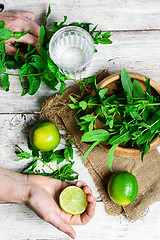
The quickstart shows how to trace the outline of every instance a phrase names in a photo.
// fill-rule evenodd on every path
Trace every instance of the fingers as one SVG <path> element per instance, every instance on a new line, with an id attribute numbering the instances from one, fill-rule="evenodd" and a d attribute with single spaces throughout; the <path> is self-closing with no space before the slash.
<path id="1" fill-rule="evenodd" d="M 10 44 L 8 43 L 13 44 L 15 42 L 20 42 L 26 44 L 30 44 L 34 46 L 35 48 L 39 43 L 38 38 L 29 33 L 25 35 L 18 39 L 18 40 L 14 38 L 8 39 L 10 40 L 5 41 L 7 45 L 8 44 Z"/>
<path id="2" fill-rule="evenodd" d="M 67 234 L 73 239 L 76 237 L 76 233 L 71 225 L 67 224 L 57 213 L 56 217 L 54 214 L 53 219 L 52 218 L 46 221 L 48 222 L 54 226 L 59 230 Z"/>
<path id="3" fill-rule="evenodd" d="M 8 18 L 7 15 L 5 16 L 6 20 L 6 27 L 14 32 L 24 32 L 30 29 L 31 29 L 31 31 L 30 33 L 37 37 L 39 36 L 40 27 L 39 25 L 35 23 L 35 14 L 31 12 L 12 12 L 8 13 Z"/>
<path id="4" fill-rule="evenodd" d="M 6 53 L 11 54 L 15 54 L 17 50 L 17 48 L 10 44 L 6 44 L 5 47 Z M 19 52 L 18 52 L 21 57 L 23 62 L 25 62 L 25 58 L 23 57 L 25 54 L 23 51 L 19 50 Z"/>
<path id="5" fill-rule="evenodd" d="M 5 47 L 6 53 L 11 54 L 17 53 L 16 52 L 17 50 L 16 46 L 15 48 L 12 44 L 5 44 Z"/>
<path id="6" fill-rule="evenodd" d="M 88 223 L 92 217 L 93 217 L 95 213 L 96 201 L 94 197 L 92 197 L 94 196 L 90 194 L 88 195 L 87 196 L 88 205 L 86 211 L 80 216 L 81 218 L 81 222 L 83 225 Z"/>
<path id="7" fill-rule="evenodd" d="M 18 15 L 24 17 L 32 21 L 35 21 L 36 17 L 35 13 L 30 11 L 23 11 L 19 12 L 19 11 L 15 13 Z"/>
<path id="8" fill-rule="evenodd" d="M 31 33 L 27 34 L 18 39 L 18 43 L 19 42 L 26 44 L 30 44 L 34 46 L 35 48 L 39 43 L 38 38 L 37 38 L 31 34 L 29 34 Z M 15 41 L 17 41 L 16 39 Z"/>
<path id="9" fill-rule="evenodd" d="M 81 187 L 87 196 L 88 205 L 86 211 L 81 215 L 80 216 L 80 220 L 81 224 L 87 224 L 94 215 L 95 213 L 96 201 L 97 200 L 93 197 L 91 188 L 84 182 L 82 181 L 77 181 L 76 184 L 77 187 Z"/>
<path id="10" fill-rule="evenodd" d="M 24 32 L 30 29 L 31 29 L 30 33 L 37 37 L 39 36 L 40 28 L 40 26 L 34 22 L 32 21 L 26 21 L 23 19 L 18 17 L 18 18 L 15 19 L 14 22 L 9 29 L 13 31 L 14 32 Z"/>
<path id="11" fill-rule="evenodd" d="M 84 189 L 82 190 L 87 194 L 92 194 L 92 189 L 83 181 L 80 180 L 76 182 L 76 186 Z"/>

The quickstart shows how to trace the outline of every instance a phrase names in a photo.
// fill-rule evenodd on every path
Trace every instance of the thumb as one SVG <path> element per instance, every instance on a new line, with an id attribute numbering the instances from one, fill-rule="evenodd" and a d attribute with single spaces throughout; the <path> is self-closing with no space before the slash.
<path id="1" fill-rule="evenodd" d="M 67 234 L 73 239 L 76 237 L 76 233 L 72 226 L 68 224 L 57 214 L 55 215 L 50 216 L 50 218 L 46 221 L 48 222 L 54 226 L 59 230 Z"/>

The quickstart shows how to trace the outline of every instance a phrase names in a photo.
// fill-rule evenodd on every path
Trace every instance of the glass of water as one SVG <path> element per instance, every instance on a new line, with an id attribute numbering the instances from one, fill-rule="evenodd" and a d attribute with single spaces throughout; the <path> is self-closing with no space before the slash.
<path id="1" fill-rule="evenodd" d="M 50 41 L 49 48 L 50 57 L 59 68 L 61 72 L 68 76 L 74 76 L 76 79 L 78 75 L 79 75 L 84 71 L 91 61 L 95 49 L 93 40 L 89 33 L 85 30 L 79 27 L 73 26 L 69 26 L 61 29 L 56 32 L 52 37 Z"/>

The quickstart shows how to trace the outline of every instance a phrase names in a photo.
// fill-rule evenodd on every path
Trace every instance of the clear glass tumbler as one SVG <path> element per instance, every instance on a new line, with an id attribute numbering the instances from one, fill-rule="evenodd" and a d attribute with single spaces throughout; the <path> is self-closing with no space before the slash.
<path id="1" fill-rule="evenodd" d="M 85 30 L 79 27 L 73 26 L 69 26 L 61 29 L 56 32 L 52 37 L 50 41 L 49 48 L 49 50 L 50 56 L 55 63 L 59 68 L 61 72 L 68 76 L 74 76 L 75 78 L 85 70 L 87 66 L 91 61 L 95 49 L 93 40 L 89 33 Z"/>

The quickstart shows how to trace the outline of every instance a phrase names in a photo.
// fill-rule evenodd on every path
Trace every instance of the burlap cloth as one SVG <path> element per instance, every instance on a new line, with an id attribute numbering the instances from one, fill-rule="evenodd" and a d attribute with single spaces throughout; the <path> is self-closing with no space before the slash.
<path id="1" fill-rule="evenodd" d="M 129 221 L 133 221 L 143 216 L 145 212 L 149 205 L 159 200 L 160 198 L 160 153 L 156 150 L 149 154 L 145 155 L 143 163 L 139 157 L 123 157 L 115 156 L 112 168 L 113 172 L 122 171 L 127 171 L 133 173 L 136 177 L 139 185 L 138 196 L 134 202 L 125 207 L 118 206 L 118 205 L 112 202 L 108 196 L 107 189 L 107 184 L 108 180 L 112 173 L 109 169 L 107 163 L 107 152 L 98 146 L 96 146 L 90 153 L 87 158 L 85 162 L 85 167 L 87 167 L 89 172 L 93 179 L 103 201 L 107 212 L 110 215 L 117 215 L 124 214 Z M 80 93 L 79 88 L 79 84 L 75 84 L 67 89 L 61 96 L 57 95 L 50 98 L 43 104 L 40 118 L 43 120 L 48 120 L 56 124 L 58 128 L 66 131 L 69 139 L 73 141 L 79 150 L 81 155 L 83 155 L 90 146 L 81 142 L 82 133 L 73 116 L 74 110 L 71 110 L 67 105 L 70 101 L 69 95 L 71 95 L 79 100 L 83 98 Z M 97 81 L 101 80 L 108 75 L 108 71 L 104 70 L 97 75 Z M 90 86 L 86 86 L 85 93 L 90 91 Z"/>

